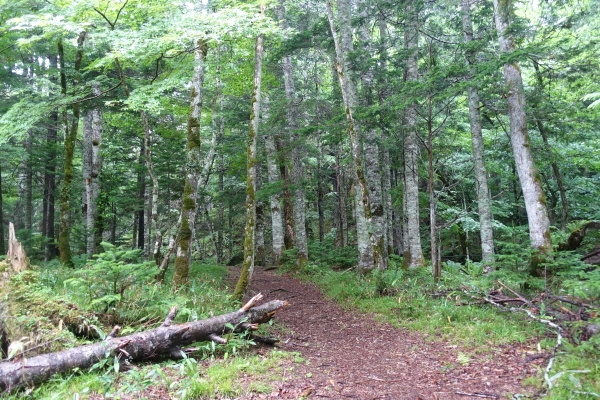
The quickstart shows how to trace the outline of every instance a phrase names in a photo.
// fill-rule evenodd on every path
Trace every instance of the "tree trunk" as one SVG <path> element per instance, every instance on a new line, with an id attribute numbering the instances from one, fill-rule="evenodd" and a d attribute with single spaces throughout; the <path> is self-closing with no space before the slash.
<path id="1" fill-rule="evenodd" d="M 3 207 L 2 188 L 2 172 L 1 163 L 0 165 L 0 255 L 2 255 L 6 254 L 5 238 L 4 221 Z"/>
<path id="2" fill-rule="evenodd" d="M 33 184 L 32 154 L 33 140 L 33 131 L 29 130 L 25 143 L 25 148 L 27 156 L 24 158 L 25 168 L 25 181 L 24 214 L 24 228 L 29 232 L 28 235 L 32 235 L 32 226 L 33 204 L 32 200 Z"/>
<path id="3" fill-rule="evenodd" d="M 540 178 L 531 151 L 525 110 L 526 104 L 521 73 L 518 65 L 515 61 L 504 64 L 503 69 L 506 86 L 506 93 L 510 123 L 510 136 L 517 170 L 524 198 L 528 221 L 531 246 L 536 253 L 532 259 L 531 268 L 533 273 L 539 274 L 538 264 L 550 256 L 552 249 L 550 230 L 550 225 Z M 511 54 L 515 49 L 514 40 L 510 32 L 509 27 L 512 14 L 512 1 L 506 1 L 494 0 L 494 9 L 496 17 L 496 22 L 501 52 Z"/>
<path id="4" fill-rule="evenodd" d="M 54 233 L 55 216 L 54 211 L 55 206 L 56 176 L 56 154 L 58 122 L 58 115 L 57 111 L 52 111 L 49 116 L 48 126 L 46 132 L 46 153 L 44 163 L 44 188 L 42 206 L 42 234 L 44 238 L 43 244 L 44 260 L 48 261 L 57 255 Z M 49 71 L 54 72 L 57 66 L 57 55 L 48 55 L 49 65 Z M 55 76 L 51 75 L 49 79 L 53 82 L 57 80 Z"/>
<path id="5" fill-rule="evenodd" d="M 276 193 L 270 196 L 270 204 L 272 231 L 272 253 L 271 266 L 275 267 L 279 267 L 281 258 L 285 249 L 283 222 L 281 204 L 281 195 L 278 190 Z M 280 180 L 279 171 L 277 165 L 277 151 L 273 135 L 264 135 L 267 164 L 268 179 L 270 185 L 276 185 Z"/>
<path id="6" fill-rule="evenodd" d="M 480 232 L 482 255 L 482 259 L 486 272 L 490 270 L 494 261 L 494 248 L 491 203 L 491 198 L 488 186 L 487 174 L 484 159 L 484 147 L 482 131 L 481 118 L 479 108 L 480 101 L 477 87 L 473 84 L 467 88 L 473 155 L 474 173 L 476 184 L 480 228 Z M 473 30 L 471 16 L 471 0 L 462 0 L 461 4 L 462 12 L 462 23 L 465 43 L 469 46 L 473 41 Z M 474 52 L 468 51 L 466 55 L 466 61 L 469 75 L 469 79 L 473 79 L 473 67 L 476 61 Z"/>
<path id="7" fill-rule="evenodd" d="M 374 267 L 380 270 L 388 269 L 388 256 L 387 239 L 386 218 L 384 210 L 382 187 L 382 179 L 380 163 L 379 137 L 375 121 L 364 121 L 364 142 L 366 173 L 368 188 L 371 222 L 371 233 L 370 237 L 373 253 Z M 367 109 L 375 106 L 374 89 L 374 71 L 371 67 L 363 71 L 361 76 L 363 108 Z M 372 41 L 366 21 L 366 15 L 360 15 L 365 19 L 359 30 L 364 59 L 373 57 L 374 52 L 371 45 Z"/>
<path id="8" fill-rule="evenodd" d="M 351 69 L 348 64 L 347 55 L 353 51 L 352 44 L 352 35 L 350 23 L 349 6 L 345 1 L 340 1 L 337 8 L 340 27 L 340 39 L 338 37 L 333 15 L 332 0 L 327 0 L 327 12 L 336 52 L 336 66 L 344 103 L 348 130 L 352 152 L 355 182 L 355 193 L 358 248 L 359 252 L 358 269 L 363 272 L 374 269 L 373 247 L 370 238 L 370 222 L 372 217 L 370 208 L 368 188 L 364 172 L 360 145 L 359 128 L 354 118 L 353 113 L 358 104 L 358 98 L 356 86 L 353 80 L 349 75 Z"/>
<path id="9" fill-rule="evenodd" d="M 202 105 L 203 85 L 207 44 L 200 38 L 196 43 L 194 75 L 190 99 L 190 113 L 187 125 L 186 172 L 181 213 L 182 217 L 176 241 L 176 251 L 173 283 L 173 287 L 179 287 L 187 283 L 189 274 L 191 257 L 191 242 L 193 236 L 197 205 L 198 184 L 200 176 L 200 120 Z"/>
<path id="10" fill-rule="evenodd" d="M 8 250 L 6 254 L 6 259 L 7 263 L 11 266 L 12 270 L 17 273 L 21 272 L 30 268 L 30 262 L 21 243 L 17 240 L 13 223 L 9 223 Z"/>
<path id="11" fill-rule="evenodd" d="M 67 116 L 66 107 L 63 112 L 63 122 L 65 129 L 64 156 L 64 174 L 60 196 L 60 231 L 58 241 L 58 246 L 60 254 L 61 264 L 67 267 L 73 267 L 73 263 L 71 258 L 70 237 L 70 193 L 73 176 L 73 159 L 75 143 L 77 135 L 80 112 L 80 108 L 79 103 L 73 103 L 72 108 L 73 115 L 70 125 Z M 66 75 L 64 61 L 64 50 L 61 40 L 58 45 L 60 63 L 62 95 L 66 96 L 67 91 Z M 87 33 L 83 30 L 78 37 L 78 48 L 74 68 L 76 72 L 80 70 L 83 54 L 83 44 Z M 78 83 L 75 79 L 74 86 Z"/>
<path id="12" fill-rule="evenodd" d="M 227 343 L 227 339 L 220 336 L 227 333 L 258 329 L 258 325 L 269 321 L 276 312 L 289 304 L 284 301 L 275 300 L 253 308 L 254 303 L 262 299 L 259 295 L 237 311 L 201 320 L 175 325 L 171 324 L 177 313 L 177 307 L 173 308 L 161 326 L 155 329 L 122 337 L 115 337 L 119 329 L 117 325 L 104 341 L 61 351 L 27 358 L 21 356 L 0 363 L 0 390 L 8 392 L 45 381 L 54 375 L 76 369 L 86 369 L 108 357 L 118 357 L 121 362 L 132 362 L 165 357 L 180 359 L 185 351 L 182 347 L 201 341 L 209 340 L 219 344 Z"/>
<path id="13" fill-rule="evenodd" d="M 140 168 L 137 172 L 137 197 L 138 199 L 135 213 L 135 217 L 133 233 L 132 248 L 143 249 L 145 242 L 145 215 L 146 193 L 145 175 L 143 170 Z M 145 139 L 143 138 L 141 142 L 138 160 L 139 165 L 142 166 L 145 162 Z"/>
<path id="14" fill-rule="evenodd" d="M 255 247 L 255 265 L 264 267 L 266 265 L 265 256 L 265 239 L 264 232 L 265 226 L 264 203 L 259 199 L 256 200 L 256 220 Z M 258 192 L 262 187 L 262 178 L 261 163 L 257 161 L 256 168 L 256 191 Z"/>
<path id="15" fill-rule="evenodd" d="M 418 182 L 419 178 L 418 170 L 419 166 L 419 145 L 417 139 L 417 107 L 414 103 L 405 110 L 404 121 L 405 128 L 404 147 L 404 170 L 405 224 L 406 234 L 404 238 L 406 243 L 403 262 L 406 267 L 411 268 L 423 267 L 425 263 L 422 252 L 420 235 Z M 406 23 L 404 35 L 405 39 L 405 47 L 408 52 L 408 58 L 406 64 L 406 78 L 408 82 L 418 81 L 418 64 L 417 60 L 418 46 L 418 13 L 413 2 L 405 2 Z"/>
<path id="16" fill-rule="evenodd" d="M 252 277 L 254 269 L 255 256 L 254 252 L 255 242 L 256 216 L 256 168 L 257 136 L 258 132 L 261 101 L 261 91 L 263 50 L 264 34 L 259 34 L 256 39 L 255 50 L 254 80 L 252 96 L 249 130 L 247 141 L 247 169 L 246 192 L 246 221 L 244 235 L 244 258 L 240 275 L 233 296 L 233 300 L 241 300 L 245 294 Z M 261 3 L 261 16 L 264 16 L 265 9 L 265 5 Z"/>
<path id="17" fill-rule="evenodd" d="M 58 114 L 55 110 L 50 113 L 50 119 L 46 136 L 47 150 L 45 162 L 44 182 L 43 215 L 43 234 L 45 238 L 44 260 L 48 261 L 57 256 L 58 250 L 55 241 L 55 204 L 56 182 L 56 156 L 58 121 Z M 56 56 L 50 58 L 51 67 L 56 67 Z"/>

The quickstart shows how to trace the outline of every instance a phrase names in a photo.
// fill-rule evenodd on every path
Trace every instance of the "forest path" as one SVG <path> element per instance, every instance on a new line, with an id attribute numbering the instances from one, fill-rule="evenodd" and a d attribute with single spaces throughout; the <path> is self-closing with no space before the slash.
<path id="1" fill-rule="evenodd" d="M 266 301 L 277 299 L 288 301 L 291 306 L 275 315 L 276 336 L 280 339 L 279 348 L 300 353 L 304 361 L 286 367 L 277 389 L 269 395 L 257 394 L 244 398 L 249 399 L 273 398 L 296 399 L 302 397 L 332 399 L 439 399 L 512 398 L 511 394 L 527 392 L 521 385 L 523 378 L 536 374 L 536 362 L 525 363 L 526 353 L 532 346 L 516 345 L 479 349 L 475 352 L 446 341 L 432 342 L 420 333 L 396 328 L 376 321 L 372 316 L 344 309 L 324 296 L 316 285 L 274 272 L 266 272 L 256 268 L 247 296 L 262 292 Z M 469 354 L 469 363 L 461 364 L 457 359 L 459 353 Z"/>

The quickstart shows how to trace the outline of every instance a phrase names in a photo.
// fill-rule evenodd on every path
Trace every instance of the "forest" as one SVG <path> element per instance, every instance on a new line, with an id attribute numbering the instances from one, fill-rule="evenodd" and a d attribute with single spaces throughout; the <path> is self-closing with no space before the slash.
<path id="1" fill-rule="evenodd" d="M 346 398 L 343 389 L 361 398 L 524 398 L 577 399 L 600 398 L 600 177 L 600 41 L 600 3 L 590 0 L 112 0 L 0 0 L 0 383 L 8 398 L 306 398 L 315 397 Z M 91 358 L 64 369 L 16 378 L 18 362 L 98 344 Z M 418 347 L 438 358 L 409 367 L 413 376 L 384 375 L 383 349 L 398 348 L 399 359 L 411 358 Z M 380 325 L 391 333 L 366 356 L 366 345 L 349 350 L 341 344 L 373 336 L 372 328 Z M 318 349 L 331 341 L 333 365 L 354 365 L 336 376 L 315 364 L 327 365 Z M 143 340 L 158 346 L 136 356 L 126 344 Z M 357 318 L 365 325 L 352 334 L 338 321 Z M 194 336 L 190 332 L 206 322 L 210 327 Z M 359 365 L 372 356 L 372 371 Z M 453 377 L 464 386 L 440 383 Z"/>

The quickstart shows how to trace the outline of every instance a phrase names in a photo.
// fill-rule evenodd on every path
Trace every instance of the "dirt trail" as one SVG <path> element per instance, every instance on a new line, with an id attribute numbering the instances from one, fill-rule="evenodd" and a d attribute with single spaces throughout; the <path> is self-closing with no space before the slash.
<path id="1" fill-rule="evenodd" d="M 346 311 L 330 300 L 326 299 L 315 285 L 297 280 L 288 276 L 257 270 L 254 275 L 248 296 L 262 292 L 267 300 L 277 299 L 286 300 L 292 305 L 276 315 L 277 325 L 283 325 L 278 331 L 280 341 L 279 348 L 299 352 L 307 362 L 293 364 L 293 371 L 286 370 L 277 390 L 270 395 L 253 395 L 247 399 L 272 398 L 296 399 L 303 395 L 309 398 L 340 399 L 469 399 L 488 398 L 493 399 L 512 398 L 512 394 L 526 392 L 520 383 L 524 377 L 534 375 L 538 361 L 525 362 L 526 349 L 518 345 L 487 349 L 476 355 L 469 353 L 471 360 L 463 365 L 457 360 L 459 352 L 468 352 L 455 344 L 448 342 L 431 343 L 420 334 L 399 329 L 377 322 L 369 315 Z"/>

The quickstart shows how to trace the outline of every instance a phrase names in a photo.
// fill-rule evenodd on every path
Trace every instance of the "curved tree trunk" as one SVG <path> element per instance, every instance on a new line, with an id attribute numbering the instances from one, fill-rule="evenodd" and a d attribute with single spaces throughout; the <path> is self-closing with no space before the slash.
<path id="1" fill-rule="evenodd" d="M 530 141 L 527 129 L 526 104 L 521 73 L 516 61 L 504 63 L 503 69 L 506 86 L 506 93 L 510 123 L 510 135 L 518 176 L 520 181 L 528 219 L 531 246 L 537 254 L 532 259 L 532 273 L 539 274 L 538 264 L 550 256 L 552 249 L 550 230 L 550 225 L 545 202 L 545 196 L 543 192 L 541 182 L 530 147 Z M 506 1 L 494 0 L 494 7 L 496 18 L 496 25 L 499 37 L 500 49 L 503 53 L 512 53 L 515 49 L 514 40 L 509 30 L 510 21 L 512 16 L 512 1 Z"/>
<path id="2" fill-rule="evenodd" d="M 359 252 L 358 269 L 363 272 L 374 269 L 373 247 L 370 238 L 371 209 L 370 209 L 368 188 L 365 176 L 361 152 L 359 129 L 357 122 L 354 118 L 353 114 L 358 104 L 358 96 L 355 82 L 349 75 L 351 69 L 348 64 L 347 56 L 352 50 L 352 35 L 349 16 L 350 6 L 345 0 L 337 3 L 338 18 L 340 27 L 340 39 L 338 36 L 333 13 L 332 0 L 327 0 L 327 12 L 336 52 L 336 66 L 344 103 L 353 161 L 355 182 L 355 192 L 358 248 Z"/>
<path id="3" fill-rule="evenodd" d="M 251 280 L 254 269 L 254 261 L 256 218 L 256 170 L 257 132 L 258 134 L 261 97 L 263 46 L 264 38 L 263 34 L 259 34 L 256 39 L 255 50 L 254 83 L 253 88 L 249 131 L 247 139 L 247 169 L 246 192 L 246 218 L 244 242 L 244 258 L 241 272 L 233 296 L 234 300 L 241 300 L 245 294 L 248 286 Z M 261 3 L 261 15 L 264 15 L 265 6 Z"/>
<path id="4" fill-rule="evenodd" d="M 473 85 L 467 88 L 473 155 L 474 172 L 476 185 L 480 226 L 480 231 L 482 254 L 482 260 L 486 271 L 491 269 L 494 259 L 494 249 L 492 219 L 491 204 L 491 198 L 488 186 L 487 174 L 484 159 L 484 149 L 481 120 L 479 109 L 480 100 L 477 86 Z M 461 4 L 462 12 L 462 23 L 465 42 L 469 45 L 473 40 L 473 30 L 471 18 L 471 0 L 462 0 Z M 467 67 L 471 76 L 468 78 L 472 79 L 472 66 L 475 62 L 475 54 L 469 51 L 466 56 L 467 60 Z"/>

